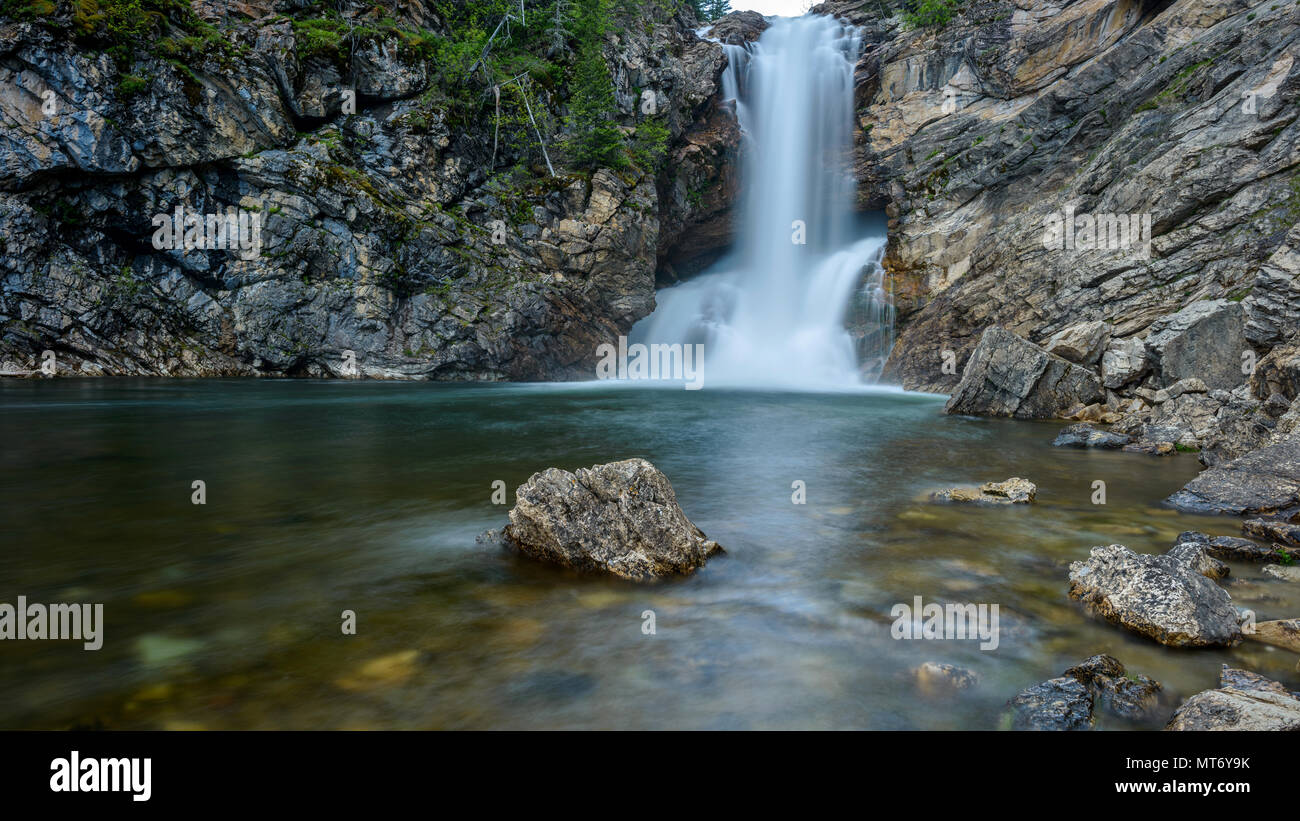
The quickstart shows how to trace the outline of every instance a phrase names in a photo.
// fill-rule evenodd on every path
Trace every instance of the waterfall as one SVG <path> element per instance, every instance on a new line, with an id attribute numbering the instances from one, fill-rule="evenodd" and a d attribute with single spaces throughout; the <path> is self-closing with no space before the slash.
<path id="1" fill-rule="evenodd" d="M 853 72 L 859 49 L 858 33 L 828 17 L 777 18 L 751 47 L 724 45 L 729 61 L 722 78 L 723 96 L 734 99 L 744 144 L 743 190 L 733 251 L 705 274 L 659 292 L 657 310 L 634 327 L 630 338 L 647 343 L 703 343 L 708 383 L 802 389 L 846 387 L 875 379 L 892 344 L 892 309 L 880 262 L 886 239 L 882 223 L 865 232 L 854 212 L 855 183 L 852 172 Z"/>

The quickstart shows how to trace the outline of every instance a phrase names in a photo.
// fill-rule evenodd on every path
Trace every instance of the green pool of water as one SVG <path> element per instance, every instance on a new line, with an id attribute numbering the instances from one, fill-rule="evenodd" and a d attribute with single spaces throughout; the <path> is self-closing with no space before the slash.
<path id="1" fill-rule="evenodd" d="M 1179 515 L 1158 504 L 1198 471 L 1195 455 L 1154 456 L 1051 448 L 1059 424 L 944 417 L 941 398 L 892 392 L 810 394 L 652 389 L 605 385 L 453 385 L 367 382 L 112 380 L 0 381 L 0 601 L 101 602 L 105 613 L 104 649 L 88 653 L 76 642 L 0 642 L 0 727 L 211 728 L 992 728 L 1007 698 L 1096 652 L 1111 652 L 1134 671 L 1162 681 L 1173 700 L 1214 685 L 1225 660 L 1296 684 L 1295 657 L 1252 644 L 1226 651 L 1174 651 L 1089 619 L 1067 597 L 1067 564 L 1096 544 L 1120 542 L 1142 552 L 1164 551 L 1181 529 L 1236 534 L 1236 521 Z M 513 489 L 543 467 L 576 468 L 634 456 L 646 457 L 668 475 L 687 514 L 728 552 L 693 577 L 645 587 L 542 566 L 475 541 L 479 532 L 504 525 L 508 506 L 492 504 L 494 481 Z M 999 604 L 999 648 L 981 651 L 978 641 L 901 641 L 890 638 L 891 607 L 922 600 Z M 920 501 L 928 489 L 1013 476 L 1038 483 L 1038 503 L 1013 509 L 940 506 Z M 1300 589 L 1234 563 L 1232 595 L 1262 620 L 1297 615 Z M 980 685 L 956 695 L 926 695 L 909 671 L 926 660 L 955 663 L 978 673 Z M 357 613 L 357 635 L 340 630 L 344 609 Z M 206 483 L 206 505 L 190 503 L 196 479 Z M 1092 504 L 1095 480 L 1106 482 L 1107 504 Z M 806 483 L 806 505 L 791 502 L 795 481 Z M 655 632 L 643 632 L 646 611 L 653 611 Z"/>

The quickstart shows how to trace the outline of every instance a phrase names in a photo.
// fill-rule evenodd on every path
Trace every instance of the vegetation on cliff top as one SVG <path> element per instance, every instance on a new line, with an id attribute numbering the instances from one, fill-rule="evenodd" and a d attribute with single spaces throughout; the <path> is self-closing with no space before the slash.
<path id="1" fill-rule="evenodd" d="M 914 0 L 903 7 L 903 20 L 909 28 L 942 27 L 952 20 L 966 0 Z"/>
<path id="2" fill-rule="evenodd" d="M 269 24 L 287 21 L 293 29 L 295 54 L 301 63 L 320 59 L 333 63 L 346 78 L 355 54 L 368 42 L 395 43 L 402 60 L 424 62 L 431 78 L 422 100 L 432 109 L 463 130 L 491 120 L 502 137 L 502 159 L 540 168 L 539 130 L 568 166 L 586 171 L 600 166 L 655 172 L 665 156 L 669 130 L 661 120 L 643 115 L 630 140 L 624 137 L 604 49 L 608 33 L 622 33 L 632 24 L 649 31 L 689 4 L 701 19 L 712 19 L 729 11 L 728 0 L 546 0 L 521 6 L 519 0 L 427 0 L 422 5 L 440 24 L 429 29 L 400 18 L 404 8 L 326 3 L 318 0 L 298 10 L 265 18 Z M 124 100 L 147 91 L 157 69 L 153 59 L 169 63 L 197 99 L 203 60 L 210 58 L 224 64 L 247 51 L 234 31 L 250 22 L 236 11 L 218 24 L 200 18 L 186 0 L 0 0 L 0 11 L 14 19 L 32 21 L 69 36 L 85 48 L 108 53 L 118 70 L 117 92 Z M 491 87 L 500 88 L 499 105 Z"/>

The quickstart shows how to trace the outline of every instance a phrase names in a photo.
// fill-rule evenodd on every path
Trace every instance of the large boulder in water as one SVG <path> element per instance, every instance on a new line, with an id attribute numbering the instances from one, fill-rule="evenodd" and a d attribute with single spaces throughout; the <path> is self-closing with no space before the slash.
<path id="1" fill-rule="evenodd" d="M 1087 405 L 1104 400 L 1101 382 L 1093 372 L 1052 354 L 1024 339 L 999 327 L 990 327 L 984 333 L 966 365 L 961 381 L 945 406 L 945 413 L 1016 417 L 1024 419 L 1057 417 L 1076 405 Z"/>
<path id="2" fill-rule="evenodd" d="M 1173 731 L 1221 731 L 1225 730 L 1254 731 L 1300 731 L 1300 700 L 1280 683 L 1248 671 L 1229 668 L 1225 663 L 1222 667 L 1219 688 L 1198 693 L 1183 703 L 1174 714 L 1165 729 Z"/>
<path id="3" fill-rule="evenodd" d="M 1082 602 L 1087 609 L 1112 623 L 1169 646 L 1187 647 L 1230 646 L 1242 637 L 1237 611 L 1228 593 L 1209 577 L 1222 575 L 1222 565 L 1206 555 L 1203 544 L 1183 542 L 1163 555 L 1138 554 L 1119 544 L 1093 547 L 1089 559 L 1070 564 L 1070 597 Z"/>
<path id="4" fill-rule="evenodd" d="M 639 581 L 692 572 L 723 548 L 711 540 L 685 516 L 666 477 L 648 461 L 636 458 L 577 470 L 576 474 L 553 467 L 535 474 L 516 491 L 516 502 L 504 533 L 505 541 L 529 556 L 579 570 L 603 572 Z"/>

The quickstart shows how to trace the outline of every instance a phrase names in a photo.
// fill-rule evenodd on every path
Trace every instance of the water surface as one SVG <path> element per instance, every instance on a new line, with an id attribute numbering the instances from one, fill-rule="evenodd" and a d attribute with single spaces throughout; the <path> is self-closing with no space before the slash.
<path id="1" fill-rule="evenodd" d="M 1102 650 L 1184 696 L 1215 684 L 1220 662 L 1242 664 L 1295 685 L 1294 656 L 1253 645 L 1225 651 L 1173 651 L 1088 619 L 1066 596 L 1068 562 L 1085 557 L 1090 545 L 1119 542 L 1141 551 L 1163 551 L 1183 528 L 1235 534 L 1236 522 L 1179 515 L 1157 504 L 1197 472 L 1196 459 L 1050 448 L 1058 424 L 944 417 L 940 398 L 891 392 L 810 394 L 632 388 L 607 385 L 453 385 L 368 382 L 73 379 L 0 381 L 0 600 L 103 602 L 107 624 L 103 650 L 87 653 L 75 642 L 0 643 L 0 727 L 210 728 L 992 728 L 1008 696 Z M 545 466 L 571 469 L 633 456 L 647 457 L 668 475 L 687 514 L 729 552 L 690 578 L 649 586 L 576 575 L 475 543 L 479 532 L 504 525 L 508 507 L 491 503 L 494 480 L 513 488 Z M 889 638 L 890 608 L 919 595 L 926 601 L 1000 604 L 999 649 L 986 653 L 973 641 L 897 641 Z M 1039 483 L 1038 503 L 1010 510 L 939 506 L 917 500 L 930 488 L 1017 476 Z M 1264 619 L 1295 616 L 1300 589 L 1234 563 L 1234 598 Z M 927 659 L 960 664 L 980 675 L 980 686 L 954 697 L 926 697 L 908 671 Z M 357 612 L 358 635 L 341 634 L 341 611 Z M 190 504 L 194 480 L 206 482 L 207 505 Z M 1107 505 L 1091 504 L 1095 479 L 1107 484 Z M 792 504 L 794 481 L 806 483 L 807 504 Z M 646 610 L 654 611 L 656 633 L 641 632 Z"/>

